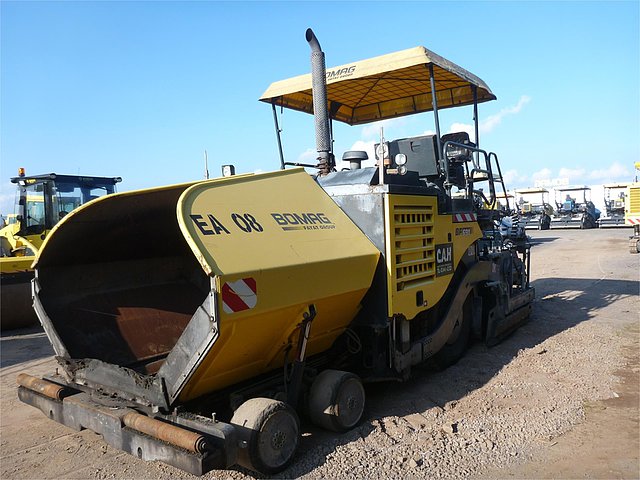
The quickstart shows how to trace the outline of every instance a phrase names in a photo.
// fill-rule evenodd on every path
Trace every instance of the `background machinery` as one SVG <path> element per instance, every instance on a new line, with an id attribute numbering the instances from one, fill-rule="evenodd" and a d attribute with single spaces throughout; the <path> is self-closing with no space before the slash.
<path id="1" fill-rule="evenodd" d="M 631 253 L 640 253 L 640 183 L 638 180 L 638 174 L 640 171 L 640 162 L 635 162 L 634 166 L 636 171 L 634 182 L 629 184 L 627 187 L 625 198 L 625 225 L 633 227 L 633 233 L 630 237 L 629 242 L 629 248 Z"/>
<path id="2" fill-rule="evenodd" d="M 587 192 L 590 192 L 590 187 L 586 186 L 568 186 L 566 187 L 560 187 L 555 189 L 556 196 L 555 200 L 556 206 L 556 211 L 551 220 L 551 228 L 579 228 L 584 229 L 597 228 L 600 215 L 600 210 L 596 208 L 592 201 L 588 197 Z"/>
<path id="3" fill-rule="evenodd" d="M 65 218 L 45 242 L 36 265 L 35 306 L 62 369 L 44 380 L 22 373 L 18 396 L 54 420 L 76 429 L 89 428 L 103 435 L 107 443 L 146 460 L 161 460 L 195 474 L 239 464 L 267 474 L 284 469 L 293 458 L 300 439 L 299 412 L 327 430 L 342 431 L 355 427 L 363 415 L 366 382 L 406 380 L 415 366 L 427 362 L 442 368 L 458 360 L 473 337 L 493 345 L 528 318 L 535 292 L 529 283 L 530 246 L 525 235 L 500 228 L 506 212 L 496 207 L 497 189 L 504 191 L 497 156 L 479 148 L 466 134 L 440 135 L 437 109 L 472 104 L 478 130 L 477 104 L 496 98 L 482 80 L 423 46 L 326 70 L 323 53 L 311 29 L 305 35 L 312 49 L 312 74 L 272 84 L 260 99 L 272 106 L 315 113 L 318 160 L 313 177 L 301 168 L 289 169 L 281 154 L 281 171 L 230 177 L 112 195 L 80 207 Z M 438 134 L 380 141 L 378 167 L 360 168 L 366 152 L 346 151 L 342 157 L 352 168 L 335 172 L 331 124 L 334 120 L 354 125 L 433 110 Z"/>
<path id="4" fill-rule="evenodd" d="M 2 330 L 24 327 L 37 323 L 37 318 L 32 306 L 31 283 L 34 273 L 31 267 L 37 253 L 48 233 L 63 217 L 79 206 L 95 198 L 115 192 L 115 185 L 121 181 L 121 177 L 96 177 L 54 174 L 56 173 L 28 176 L 21 167 L 18 177 L 11 178 L 11 182 L 17 185 L 15 212 L 0 230 L 0 286 L 1 297 L 0 326 Z"/>
<path id="5" fill-rule="evenodd" d="M 604 184 L 603 187 L 605 211 L 605 216 L 599 218 L 599 227 L 610 227 L 625 226 L 625 201 L 628 189 L 628 184 L 624 183 L 611 183 L 609 184 Z"/>
<path id="6" fill-rule="evenodd" d="M 549 230 L 551 223 L 551 217 L 554 212 L 553 207 L 548 203 L 547 199 L 549 193 L 547 189 L 534 187 L 515 190 L 518 197 L 517 206 L 521 221 L 526 229 Z"/>

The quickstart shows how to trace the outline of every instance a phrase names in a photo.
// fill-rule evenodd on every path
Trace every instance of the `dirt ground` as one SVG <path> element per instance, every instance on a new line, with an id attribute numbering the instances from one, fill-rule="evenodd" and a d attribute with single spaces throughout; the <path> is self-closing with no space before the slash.
<path id="1" fill-rule="evenodd" d="M 444 372 L 419 372 L 408 383 L 368 387 L 365 417 L 358 428 L 337 437 L 303 424 L 304 436 L 296 459 L 280 478 L 407 478 L 640 478 L 640 273 L 640 255 L 630 255 L 627 247 L 628 229 L 604 229 L 591 231 L 572 230 L 532 231 L 532 277 L 536 292 L 535 310 L 529 322 L 495 348 L 475 344 L 460 362 Z M 39 327 L 27 330 L 4 332 L 0 338 L 0 479 L 109 478 L 196 478 L 175 468 L 156 462 L 145 462 L 107 446 L 99 436 L 89 431 L 75 432 L 46 418 L 41 412 L 17 401 L 15 378 L 22 371 L 41 376 L 57 368 L 47 338 Z M 239 469 L 209 472 L 204 478 L 246 478 L 251 474 Z"/>

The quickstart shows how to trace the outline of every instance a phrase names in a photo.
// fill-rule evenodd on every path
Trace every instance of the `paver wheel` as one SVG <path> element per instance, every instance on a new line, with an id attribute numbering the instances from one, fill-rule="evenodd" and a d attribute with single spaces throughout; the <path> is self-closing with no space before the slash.
<path id="1" fill-rule="evenodd" d="M 234 413 L 231 423 L 237 426 L 240 439 L 246 441 L 246 448 L 239 449 L 238 458 L 238 463 L 245 467 L 264 474 L 271 474 L 283 470 L 290 462 L 294 456 L 299 444 L 300 436 L 300 429 L 298 416 L 291 406 L 281 401 L 264 398 L 253 398 L 243 403 Z"/>
<path id="2" fill-rule="evenodd" d="M 335 370 L 325 370 L 318 375 L 312 385 L 309 396 L 309 415 L 314 424 L 331 431 L 342 432 L 353 428 L 360 420 L 364 411 L 365 399 L 365 392 L 360 378 L 352 373 Z"/>
<path id="3" fill-rule="evenodd" d="M 443 370 L 454 364 L 463 356 L 467 349 L 470 341 L 471 333 L 473 295 L 470 294 L 465 301 L 462 311 L 462 316 L 459 321 L 462 322 L 458 330 L 453 333 L 451 337 L 447 342 L 434 356 L 429 359 L 429 363 L 438 370 Z"/>
<path id="4" fill-rule="evenodd" d="M 541 218 L 539 226 L 539 230 L 549 230 L 550 228 L 551 222 L 551 218 L 547 215 L 543 215 Z"/>

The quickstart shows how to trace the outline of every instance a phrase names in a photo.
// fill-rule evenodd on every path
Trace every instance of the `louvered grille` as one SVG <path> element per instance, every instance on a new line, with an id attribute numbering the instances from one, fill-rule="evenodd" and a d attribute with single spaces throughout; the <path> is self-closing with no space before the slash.
<path id="1" fill-rule="evenodd" d="M 631 187 L 629 190 L 630 194 L 629 205 L 630 209 L 629 210 L 630 213 L 636 213 L 640 212 L 640 187 Z"/>
<path id="2" fill-rule="evenodd" d="M 396 205 L 393 210 L 393 236 L 392 240 L 394 249 L 396 291 L 400 291 L 415 285 L 435 280 L 435 251 L 433 227 L 433 206 L 418 206 Z"/>

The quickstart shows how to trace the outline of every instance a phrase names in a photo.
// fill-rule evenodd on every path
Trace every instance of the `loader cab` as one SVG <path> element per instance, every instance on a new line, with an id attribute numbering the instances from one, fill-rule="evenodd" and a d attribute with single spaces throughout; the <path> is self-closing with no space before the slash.
<path id="1" fill-rule="evenodd" d="M 11 182 L 17 185 L 18 194 L 16 198 L 15 213 L 18 226 L 16 235 L 27 237 L 31 242 L 41 243 L 46 233 L 54 227 L 62 218 L 75 209 L 93 199 L 116 192 L 116 183 L 121 181 L 121 177 L 91 177 L 67 175 L 60 175 L 53 173 L 41 175 L 27 176 L 21 168 L 19 177 L 12 178 Z"/>

